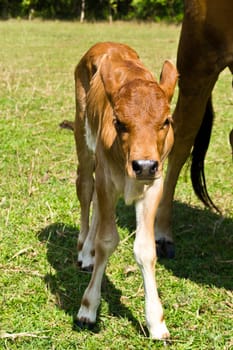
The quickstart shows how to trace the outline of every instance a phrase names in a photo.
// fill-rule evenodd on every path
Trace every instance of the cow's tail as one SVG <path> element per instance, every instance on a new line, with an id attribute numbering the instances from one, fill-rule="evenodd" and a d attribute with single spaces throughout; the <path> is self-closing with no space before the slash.
<path id="1" fill-rule="evenodd" d="M 195 140 L 191 155 L 191 178 L 192 184 L 194 191 L 197 196 L 208 208 L 213 209 L 220 213 L 220 211 L 213 202 L 210 197 L 207 190 L 205 177 L 204 166 L 204 162 L 206 153 L 209 145 L 213 123 L 214 117 L 214 113 L 212 105 L 212 100 L 210 96 L 207 102 L 206 108 L 204 116 L 202 123 Z"/>

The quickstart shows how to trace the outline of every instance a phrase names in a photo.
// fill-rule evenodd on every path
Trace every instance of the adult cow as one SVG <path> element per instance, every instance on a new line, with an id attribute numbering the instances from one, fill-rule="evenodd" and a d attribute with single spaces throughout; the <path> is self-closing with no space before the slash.
<path id="1" fill-rule="evenodd" d="M 135 201 L 137 224 L 134 251 L 135 257 L 142 273 L 145 291 L 145 304 L 147 325 L 152 338 L 159 339 L 170 336 L 165 324 L 161 303 L 157 292 L 154 267 L 156 258 L 154 236 L 154 221 L 156 212 L 162 193 L 163 186 L 162 173 L 163 163 L 173 144 L 173 134 L 169 106 L 177 79 L 177 71 L 171 62 L 166 61 L 163 66 L 160 83 L 156 82 L 153 76 L 143 65 L 139 59 L 137 53 L 126 45 L 108 42 L 95 44 L 82 58 L 75 70 L 76 94 L 76 116 L 75 123 L 68 125 L 74 130 L 79 163 L 78 167 L 77 192 L 80 202 L 81 212 L 81 227 L 78 239 L 78 261 L 81 268 L 85 270 L 93 270 L 92 277 L 83 297 L 77 317 L 78 327 L 90 327 L 96 320 L 96 314 L 100 299 L 102 277 L 109 257 L 115 249 L 119 240 L 115 219 L 115 206 L 119 196 L 123 196 L 127 205 Z M 91 201 L 93 201 L 93 211 L 91 223 L 89 226 L 89 216 Z"/>
<path id="2" fill-rule="evenodd" d="M 217 209 L 208 194 L 206 186 L 204 170 L 204 160 L 210 139 L 213 120 L 213 112 L 211 98 L 211 94 L 220 72 L 227 67 L 233 72 L 233 0 L 185 0 L 185 10 L 178 50 L 177 65 L 179 73 L 179 92 L 178 99 L 174 114 L 174 123 L 175 141 L 173 149 L 169 157 L 167 173 L 164 186 L 163 197 L 158 210 L 155 232 L 157 243 L 157 249 L 160 256 L 174 257 L 174 250 L 171 225 L 172 203 L 176 184 L 181 169 L 191 152 L 192 161 L 191 168 L 191 177 L 194 190 L 198 197 L 207 207 Z"/>

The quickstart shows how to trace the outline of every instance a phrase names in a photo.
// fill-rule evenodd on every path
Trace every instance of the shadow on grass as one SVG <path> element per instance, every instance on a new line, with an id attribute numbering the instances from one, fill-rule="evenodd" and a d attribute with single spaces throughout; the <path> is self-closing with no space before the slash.
<path id="1" fill-rule="evenodd" d="M 233 273 L 233 220 L 231 219 L 222 217 L 206 209 L 198 209 L 179 202 L 175 202 L 173 214 L 173 230 L 176 247 L 176 258 L 173 260 L 167 260 L 163 259 L 159 261 L 175 275 L 182 278 L 186 278 L 200 284 L 213 285 L 217 287 L 222 287 L 229 289 L 233 289 L 233 281 L 231 277 Z"/>
<path id="2" fill-rule="evenodd" d="M 233 240 L 233 220 L 227 218 L 223 218 L 207 210 L 202 210 L 188 206 L 179 202 L 175 202 L 174 207 L 173 228 L 176 247 L 176 258 L 171 260 L 162 259 L 159 263 L 164 265 L 168 269 L 175 275 L 181 278 L 189 279 L 197 283 L 219 287 L 223 287 L 230 290 L 233 286 L 233 258 L 232 254 Z M 47 243 L 47 257 L 49 262 L 55 271 L 55 273 L 50 273 L 45 277 L 45 281 L 52 292 L 56 297 L 58 307 L 63 309 L 74 318 L 77 313 L 83 293 L 90 279 L 90 274 L 84 273 L 78 270 L 76 262 L 77 257 L 76 244 L 78 233 L 77 229 L 72 226 L 68 226 L 61 223 L 55 223 L 42 230 L 39 234 L 39 240 Z M 109 314 L 118 317 L 127 317 L 138 332 L 142 333 L 140 326 L 129 309 L 121 303 L 121 291 L 116 288 L 106 275 L 104 275 L 102 290 L 102 298 L 107 302 L 109 310 Z M 133 207 L 126 207 L 121 201 L 117 208 L 117 222 L 119 227 L 126 227 L 131 233 L 135 228 L 135 216 Z M 101 323 L 97 320 L 97 325 L 93 332 L 99 332 L 98 325 Z"/>
<path id="3" fill-rule="evenodd" d="M 183 203 L 175 201 L 173 213 L 173 233 L 176 250 L 176 255 L 175 259 L 160 259 L 159 263 L 164 265 L 168 269 L 177 277 L 186 278 L 200 284 L 213 285 L 217 287 L 223 287 L 227 289 L 233 289 L 233 279 L 230 277 L 233 276 L 233 220 L 231 219 L 222 217 L 206 209 L 201 210 L 197 208 L 191 207 Z M 134 210 L 130 207 L 126 210 L 122 201 L 118 206 L 118 225 L 122 227 L 126 227 L 131 231 L 135 230 L 135 219 Z"/>
<path id="4" fill-rule="evenodd" d="M 46 243 L 47 247 L 47 258 L 50 264 L 55 271 L 50 273 L 45 276 L 45 282 L 50 290 L 56 297 L 57 306 L 72 316 L 74 322 L 80 305 L 82 296 L 89 282 L 91 274 L 80 271 L 77 266 L 77 250 L 76 250 L 78 231 L 72 226 L 68 226 L 62 223 L 55 223 L 38 232 L 38 237 L 40 241 Z M 143 333 L 138 322 L 128 308 L 121 303 L 121 291 L 116 288 L 106 275 L 104 275 L 102 286 L 102 291 L 101 295 L 108 305 L 108 311 L 110 315 L 118 317 L 125 317 L 130 321 L 137 331 L 139 333 Z M 99 332 L 99 317 L 98 315 L 96 325 L 92 331 L 96 333 Z M 73 330 L 80 330 L 75 327 L 73 323 Z M 101 314 L 101 306 L 99 310 Z"/>

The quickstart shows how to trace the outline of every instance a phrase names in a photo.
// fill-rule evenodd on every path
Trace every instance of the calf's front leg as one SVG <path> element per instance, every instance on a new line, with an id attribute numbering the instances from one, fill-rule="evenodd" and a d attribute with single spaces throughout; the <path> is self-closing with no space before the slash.
<path id="1" fill-rule="evenodd" d="M 153 186 L 148 187 L 144 194 L 144 198 L 136 202 L 136 217 L 137 221 L 136 236 L 134 244 L 134 252 L 135 258 L 140 268 L 143 277 L 145 296 L 145 313 L 147 326 L 151 337 L 154 339 L 164 339 L 169 337 L 169 332 L 166 326 L 164 319 L 162 306 L 158 295 L 155 277 L 155 268 L 156 254 L 154 236 L 154 221 L 157 208 L 162 194 L 163 184 L 162 179 L 159 179 L 154 182 Z"/>
<path id="2" fill-rule="evenodd" d="M 97 212 L 93 214 L 98 222 L 95 240 L 95 261 L 91 279 L 89 284 L 84 293 L 79 311 L 77 316 L 77 320 L 76 324 L 81 328 L 91 328 L 96 321 L 96 315 L 98 307 L 100 303 L 101 293 L 101 283 L 108 259 L 115 249 L 119 241 L 119 238 L 115 222 L 115 204 L 116 202 L 115 193 L 110 194 L 110 191 L 100 181 L 100 186 L 98 186 L 99 183 L 97 175 L 97 199 L 96 206 L 93 207 Z"/>

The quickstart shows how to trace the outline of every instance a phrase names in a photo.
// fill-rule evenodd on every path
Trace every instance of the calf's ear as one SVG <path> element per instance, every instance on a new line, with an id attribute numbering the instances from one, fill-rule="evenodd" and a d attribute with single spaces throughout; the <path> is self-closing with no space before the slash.
<path id="1" fill-rule="evenodd" d="M 172 127 L 171 125 L 169 129 L 164 144 L 164 146 L 161 158 L 162 162 L 164 162 L 164 161 L 167 157 L 171 150 L 174 142 L 174 132 Z"/>
<path id="2" fill-rule="evenodd" d="M 110 103 L 113 105 L 114 104 L 114 100 L 117 93 L 125 78 L 123 69 L 119 63 L 119 57 L 117 54 L 111 55 L 107 55 L 107 54 L 103 56 L 100 66 L 100 71 L 99 69 L 100 76 L 104 86 L 105 91 Z"/>
<path id="3" fill-rule="evenodd" d="M 160 85 L 163 90 L 166 94 L 168 98 L 169 102 L 170 102 L 173 96 L 176 84 L 178 77 L 178 73 L 176 68 L 172 62 L 168 60 L 166 60 L 163 65 L 162 70 L 160 77 Z"/>

